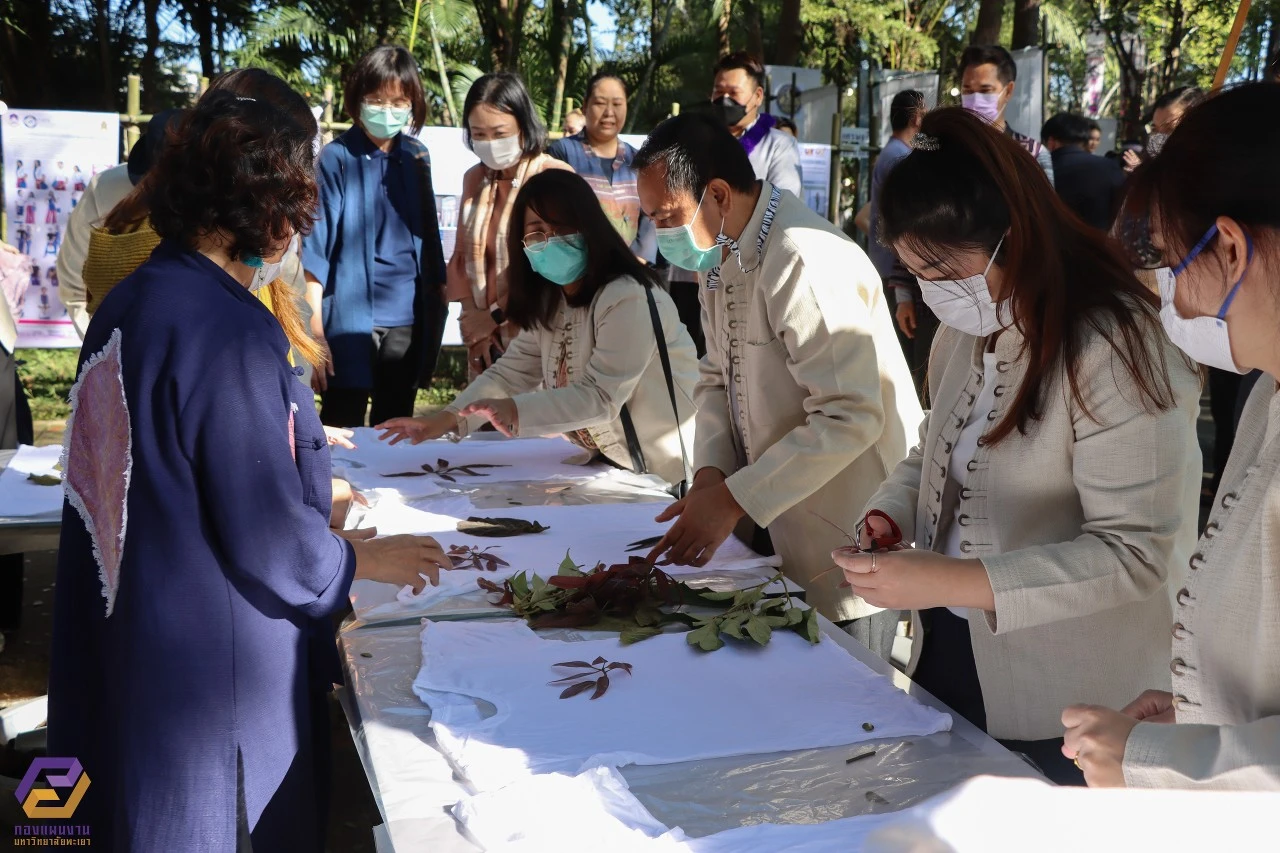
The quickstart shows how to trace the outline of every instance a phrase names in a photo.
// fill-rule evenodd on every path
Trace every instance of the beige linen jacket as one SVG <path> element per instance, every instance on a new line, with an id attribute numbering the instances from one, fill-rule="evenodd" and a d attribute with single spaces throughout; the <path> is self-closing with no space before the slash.
<path id="1" fill-rule="evenodd" d="M 69 217 L 63 241 L 57 257 L 59 299 L 66 308 L 79 337 L 83 339 L 90 317 L 87 308 L 87 292 L 83 281 L 82 272 L 88 251 L 91 229 L 100 226 L 110 213 L 134 188 L 129 178 L 126 164 L 121 164 L 96 175 L 91 180 L 76 207 Z"/>
<path id="2" fill-rule="evenodd" d="M 471 403 L 487 398 L 513 398 L 518 410 L 520 435 L 533 436 L 587 429 L 600 451 L 611 461 L 629 470 L 633 467 L 620 418 L 621 407 L 626 403 L 649 471 L 672 484 L 685 479 L 679 433 L 656 341 L 644 287 L 632 277 L 620 277 L 601 288 L 590 306 L 573 308 L 563 301 L 551 328 L 521 330 L 502 357 L 465 389 L 445 410 L 456 414 Z M 695 348 L 669 295 L 657 287 L 653 291 L 665 335 L 686 449 L 692 453 L 694 416 L 693 391 L 697 373 Z M 562 346 L 567 347 L 568 386 L 553 387 Z M 459 426 L 464 434 L 485 420 L 471 417 Z"/>
<path id="3" fill-rule="evenodd" d="M 1167 688 L 1170 608 L 1166 582 L 1187 559 L 1193 547 L 1202 468 L 1195 427 L 1199 412 L 1200 376 L 1166 337 L 1151 311 L 1146 337 L 1164 355 L 1177 403 L 1165 412 L 1146 412 L 1133 382 L 1107 342 L 1095 331 L 1083 343 L 1080 377 L 1093 419 L 1076 404 L 1065 375 L 1052 379 L 1041 419 L 997 444 L 977 447 L 966 488 L 948 485 L 951 450 L 982 386 L 984 340 L 941 326 L 930 358 L 929 383 L 934 406 L 922 431 L 922 441 L 865 507 L 885 511 L 921 549 L 942 550 L 953 522 L 965 526 L 961 551 L 984 562 L 994 592 L 995 612 L 970 611 L 970 633 L 991 736 L 1004 739 L 1037 740 L 1062 737 L 1061 710 L 1077 701 L 1121 708 L 1146 688 Z M 1026 361 L 1018 357 L 1024 340 L 1014 329 L 999 336 L 995 349 L 1003 381 L 997 385 L 993 424 L 1000 419 L 1024 377 Z M 921 636 L 918 631 L 909 674 L 918 660 Z"/>
<path id="4" fill-rule="evenodd" d="M 1280 440 L 1280 399 L 1274 378 L 1264 375 L 1257 383 L 1246 406 L 1208 524 L 1195 552 L 1188 561 L 1186 584 L 1177 594 L 1171 663 L 1176 725 L 1139 723 L 1128 739 L 1123 767 L 1128 786 L 1235 789 L 1280 789 Z"/>
<path id="5" fill-rule="evenodd" d="M 718 287 L 700 287 L 707 350 L 695 396 L 698 406 L 694 469 L 713 467 L 725 472 L 731 494 L 755 523 L 767 527 L 788 576 L 806 588 L 808 602 L 831 620 L 846 620 L 879 611 L 839 586 L 844 577 L 834 569 L 830 551 L 847 543 L 834 524 L 853 534 L 861 506 L 906 453 L 923 414 L 888 312 L 879 276 L 863 251 L 789 192 L 783 192 L 761 254 L 757 244 L 773 187 L 764 181 L 760 200 L 741 238 L 741 265 L 731 253 L 720 269 Z"/>

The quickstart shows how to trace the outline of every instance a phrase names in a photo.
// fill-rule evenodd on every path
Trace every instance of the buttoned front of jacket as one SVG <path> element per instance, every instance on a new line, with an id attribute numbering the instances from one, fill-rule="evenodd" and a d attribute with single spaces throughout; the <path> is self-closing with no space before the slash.
<path id="1" fill-rule="evenodd" d="M 1200 455 L 1195 431 L 1200 385 L 1198 375 L 1161 333 L 1152 314 L 1144 326 L 1154 358 L 1167 364 L 1177 404 L 1164 412 L 1148 411 L 1125 368 L 1103 336 L 1091 332 L 1083 344 L 1079 376 L 1089 411 L 1078 406 L 1060 369 L 1048 381 L 1040 418 L 996 444 L 980 438 L 963 487 L 948 483 L 951 453 L 981 388 L 985 341 L 943 326 L 930 362 L 931 410 L 919 444 L 865 507 L 886 512 L 924 549 L 942 551 L 953 523 L 962 526 L 959 556 L 982 560 L 994 591 L 995 612 L 971 611 L 970 632 L 991 735 L 1024 741 L 1061 737 L 1061 709 L 1077 701 L 1121 707 L 1145 688 L 1167 686 L 1170 608 L 1166 578 L 1177 578 L 1192 548 L 1200 479 Z M 1009 329 L 995 341 L 998 383 L 989 422 L 994 427 L 1007 412 L 1026 375 L 1022 337 Z M 918 632 L 910 672 L 921 652 Z"/>

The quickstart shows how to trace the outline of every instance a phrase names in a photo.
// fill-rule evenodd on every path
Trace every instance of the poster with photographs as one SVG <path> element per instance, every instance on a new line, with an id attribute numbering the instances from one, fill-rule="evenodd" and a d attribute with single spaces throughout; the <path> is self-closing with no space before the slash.
<path id="1" fill-rule="evenodd" d="M 10 296 L 11 308 L 18 326 L 18 347 L 79 347 L 80 341 L 58 296 L 57 257 L 69 218 L 94 175 L 119 163 L 119 118 L 116 114 L 10 109 L 0 120 L 0 138 L 4 154 L 4 206 L 8 221 L 7 241 L 33 260 L 30 285 Z"/>

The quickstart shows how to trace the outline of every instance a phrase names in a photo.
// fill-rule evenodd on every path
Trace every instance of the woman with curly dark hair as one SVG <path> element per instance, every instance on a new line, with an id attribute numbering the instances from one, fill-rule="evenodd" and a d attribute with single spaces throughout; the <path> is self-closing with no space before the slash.
<path id="1" fill-rule="evenodd" d="M 145 183 L 146 206 L 161 243 L 149 259 L 108 293 L 87 328 L 66 434 L 64 473 L 65 505 L 59 559 L 48 724 L 50 754 L 74 756 L 92 781 L 76 814 L 100 844 L 115 850 L 319 850 L 326 783 L 324 696 L 338 669 L 328 618 L 343 606 L 353 577 L 416 585 L 450 563 L 433 539 L 406 536 L 351 542 L 329 531 L 330 455 L 309 391 L 293 377 L 285 333 L 253 292 L 273 280 L 288 244 L 312 224 L 316 206 L 312 143 L 317 129 L 296 93 L 283 105 L 220 91 L 208 93 L 181 123 Z"/>

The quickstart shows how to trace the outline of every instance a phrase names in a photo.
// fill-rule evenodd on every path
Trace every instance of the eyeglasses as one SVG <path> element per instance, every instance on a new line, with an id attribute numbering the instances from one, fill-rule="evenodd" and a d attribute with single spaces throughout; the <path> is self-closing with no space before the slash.
<path id="1" fill-rule="evenodd" d="M 394 109 L 410 109 L 412 106 L 412 102 L 403 98 L 391 100 L 390 101 L 375 97 L 363 98 L 362 105 L 377 109 L 391 108 Z"/>
<path id="2" fill-rule="evenodd" d="M 531 232 L 523 237 L 523 245 L 529 251 L 537 253 L 542 251 L 546 248 L 548 240 L 556 235 L 549 233 L 540 230 Z"/>

